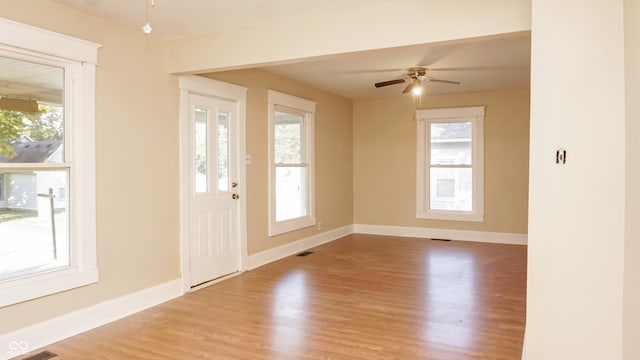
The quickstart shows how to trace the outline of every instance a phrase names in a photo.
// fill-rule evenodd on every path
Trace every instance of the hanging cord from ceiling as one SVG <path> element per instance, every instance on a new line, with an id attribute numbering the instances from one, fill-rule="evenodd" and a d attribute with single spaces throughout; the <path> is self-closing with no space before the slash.
<path id="1" fill-rule="evenodd" d="M 149 0 L 148 4 L 147 1 L 148 0 L 144 0 L 145 2 L 146 17 L 144 26 L 142 27 L 142 31 L 146 34 L 150 34 L 153 29 L 150 24 L 149 19 L 149 9 L 153 7 L 155 7 L 155 0 Z"/>

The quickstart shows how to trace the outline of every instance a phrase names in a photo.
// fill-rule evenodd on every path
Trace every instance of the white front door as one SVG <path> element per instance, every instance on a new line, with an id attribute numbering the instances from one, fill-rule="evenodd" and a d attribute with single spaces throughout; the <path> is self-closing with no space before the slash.
<path id="1" fill-rule="evenodd" d="M 189 185 L 190 189 L 188 218 L 189 238 L 189 262 L 190 284 L 193 287 L 235 272 L 239 271 L 239 248 L 240 244 L 239 209 L 237 149 L 238 133 L 238 116 L 235 102 L 211 97 L 189 94 L 189 112 L 188 120 L 190 164 L 184 168 L 189 170 Z"/>

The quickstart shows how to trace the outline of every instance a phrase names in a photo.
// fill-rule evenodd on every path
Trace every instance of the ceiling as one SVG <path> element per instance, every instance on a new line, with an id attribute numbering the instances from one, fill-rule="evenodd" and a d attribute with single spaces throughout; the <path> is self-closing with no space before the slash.
<path id="1" fill-rule="evenodd" d="M 437 79 L 460 81 L 460 85 L 430 82 L 425 85 L 425 94 L 429 94 L 529 88 L 530 68 L 530 32 L 444 43 L 416 45 L 351 53 L 299 61 L 280 65 L 260 66 L 265 70 L 293 79 L 348 98 L 368 98 L 401 96 L 406 84 L 375 88 L 373 83 L 404 78 L 409 67 L 422 66 L 429 68 L 428 76 Z M 167 39 L 176 39 L 206 33 L 228 31 L 244 27 L 258 26 L 296 18 L 327 15 L 335 12 L 383 3 L 392 3 L 398 0 L 325 0 L 321 1 L 285 0 L 242 0 L 226 1 L 204 0 L 155 0 L 156 6 L 150 9 L 150 22 L 153 27 L 152 36 Z M 59 3 L 120 23 L 133 29 L 141 29 L 145 21 L 145 10 L 149 0 L 53 0 Z M 226 14 L 215 18 L 212 22 L 212 14 Z"/>
<path id="2" fill-rule="evenodd" d="M 373 83 L 406 77 L 408 68 L 419 66 L 428 67 L 427 76 L 437 79 L 459 81 L 460 85 L 432 82 L 426 82 L 425 87 L 425 95 L 443 93 L 466 92 L 529 88 L 530 70 L 530 33 L 492 38 L 476 39 L 461 42 L 442 44 L 426 44 L 369 51 L 338 55 L 316 60 L 264 67 L 266 70 L 313 85 L 317 87 L 348 98 L 370 98 L 396 96 L 401 96 L 408 83 L 376 88 Z"/>
<path id="3" fill-rule="evenodd" d="M 285 21 L 310 17 L 317 17 L 347 10 L 373 6 L 377 4 L 392 4 L 398 0 L 233 0 L 229 1 L 217 0 L 154 0 L 156 6 L 150 8 L 149 13 L 150 22 L 153 28 L 153 34 L 164 39 L 172 39 L 214 32 L 228 31 L 241 28 L 264 25 L 278 21 Z M 145 22 L 146 7 L 152 0 L 54 0 L 55 2 L 124 24 L 132 28 L 141 29 Z"/>

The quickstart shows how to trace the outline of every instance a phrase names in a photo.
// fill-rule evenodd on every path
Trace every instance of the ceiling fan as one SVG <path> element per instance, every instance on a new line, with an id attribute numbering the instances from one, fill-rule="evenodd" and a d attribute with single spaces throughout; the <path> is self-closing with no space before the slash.
<path id="1" fill-rule="evenodd" d="M 432 78 L 426 74 L 429 69 L 422 67 L 414 67 L 409 69 L 408 70 L 407 75 L 403 78 L 399 79 L 386 81 L 375 83 L 376 88 L 392 85 L 409 82 L 409 85 L 404 89 L 403 93 L 407 93 L 411 92 L 418 96 L 422 91 L 422 82 L 438 82 L 459 85 L 461 82 L 456 81 L 436 79 Z"/>

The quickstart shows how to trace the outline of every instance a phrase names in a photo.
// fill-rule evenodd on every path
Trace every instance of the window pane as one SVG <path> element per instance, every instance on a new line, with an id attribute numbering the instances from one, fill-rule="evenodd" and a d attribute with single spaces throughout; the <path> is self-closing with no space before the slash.
<path id="1" fill-rule="evenodd" d="M 307 167 L 276 167 L 276 222 L 307 216 L 307 200 L 306 196 L 307 172 Z"/>
<path id="2" fill-rule="evenodd" d="M 195 189 L 195 193 L 204 193 L 208 191 L 208 173 L 207 169 L 208 159 L 208 125 L 207 127 L 208 110 L 196 108 L 194 113 L 195 159 L 195 175 L 194 173 Z"/>
<path id="3" fill-rule="evenodd" d="M 444 168 L 432 167 L 430 170 L 430 209 L 435 210 L 445 210 L 472 211 L 472 168 Z"/>
<path id="4" fill-rule="evenodd" d="M 57 67 L 33 63 L 25 61 L 0 57 L 0 84 L 6 84 L 0 87 L 0 163 L 60 163 L 64 162 L 63 146 L 64 134 L 64 112 L 63 107 L 64 81 L 64 69 Z"/>
<path id="5" fill-rule="evenodd" d="M 299 164 L 304 162 L 303 144 L 304 142 L 304 116 L 297 114 L 275 111 L 274 140 L 274 159 L 276 164 Z"/>
<path id="6" fill-rule="evenodd" d="M 5 198 L 0 207 L 0 281 L 48 270 L 64 267 L 70 265 L 67 211 L 68 207 L 66 198 L 68 170 L 52 170 L 29 172 L 15 172 L 4 170 Z"/>
<path id="7" fill-rule="evenodd" d="M 470 165 L 472 161 L 472 126 L 471 122 L 452 122 L 448 123 L 432 123 L 430 128 L 431 140 L 431 164 L 443 165 L 444 164 L 451 164 L 458 165 L 463 164 Z"/>
<path id="8" fill-rule="evenodd" d="M 219 113 L 218 118 L 218 191 L 224 192 L 229 190 L 229 113 Z"/>

